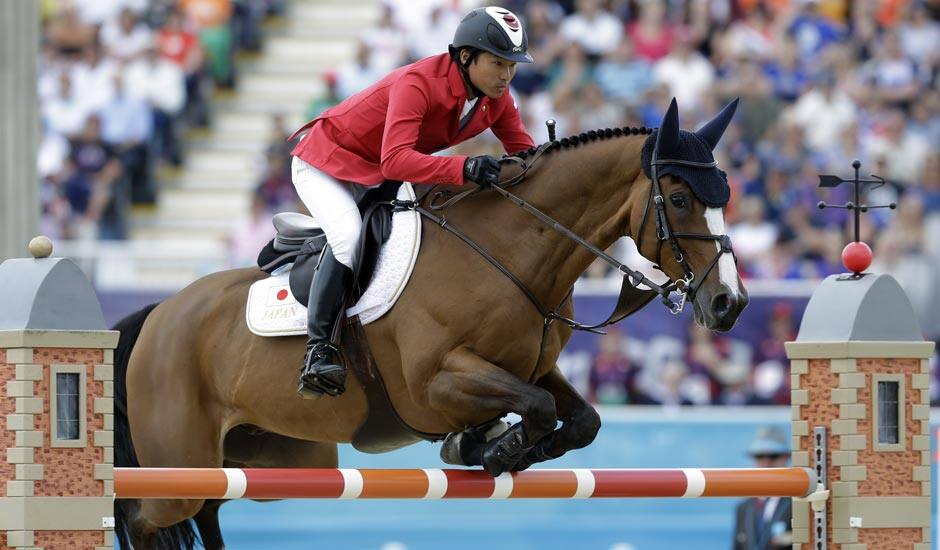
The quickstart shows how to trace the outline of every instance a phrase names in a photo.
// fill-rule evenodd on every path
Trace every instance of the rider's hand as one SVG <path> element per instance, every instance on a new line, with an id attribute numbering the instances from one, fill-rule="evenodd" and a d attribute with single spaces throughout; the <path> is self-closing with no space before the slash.
<path id="1" fill-rule="evenodd" d="M 464 170 L 464 178 L 473 182 L 482 187 L 486 187 L 497 183 L 500 170 L 500 165 L 498 161 L 495 157 L 488 155 L 481 155 L 483 156 L 470 157 L 465 161 Z"/>

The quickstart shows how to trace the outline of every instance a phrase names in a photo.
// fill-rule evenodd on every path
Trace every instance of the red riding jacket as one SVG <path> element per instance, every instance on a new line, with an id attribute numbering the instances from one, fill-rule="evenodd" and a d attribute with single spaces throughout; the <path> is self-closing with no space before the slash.
<path id="1" fill-rule="evenodd" d="M 463 183 L 463 167 L 467 156 L 429 156 L 434 153 L 464 141 L 490 128 L 500 140 L 507 153 L 514 153 L 533 146 L 534 142 L 524 128 L 518 109 L 508 90 L 498 99 L 480 98 L 471 118 L 463 129 L 458 131 L 459 119 L 468 95 L 457 66 L 447 54 L 439 54 L 397 69 L 378 82 L 329 109 L 294 133 L 293 137 L 310 129 L 291 153 L 336 179 L 371 186 L 390 180 L 410 181 L 415 183 L 459 185 Z"/>

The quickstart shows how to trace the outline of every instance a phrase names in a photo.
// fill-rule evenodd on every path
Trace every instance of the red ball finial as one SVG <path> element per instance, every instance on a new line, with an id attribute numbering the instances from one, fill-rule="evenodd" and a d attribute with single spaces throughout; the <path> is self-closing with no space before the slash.
<path id="1" fill-rule="evenodd" d="M 873 256 L 872 251 L 866 243 L 860 242 L 852 242 L 845 246 L 842 252 L 842 260 L 845 267 L 855 274 L 859 274 L 869 267 L 872 261 Z"/>

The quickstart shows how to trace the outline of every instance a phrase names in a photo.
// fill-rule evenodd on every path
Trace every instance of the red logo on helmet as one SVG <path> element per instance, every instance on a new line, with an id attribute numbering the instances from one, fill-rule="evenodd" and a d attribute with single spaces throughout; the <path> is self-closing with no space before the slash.
<path id="1" fill-rule="evenodd" d="M 514 31 L 518 31 L 520 27 L 518 20 L 511 14 L 507 14 L 503 16 L 503 18 L 509 28 Z"/>

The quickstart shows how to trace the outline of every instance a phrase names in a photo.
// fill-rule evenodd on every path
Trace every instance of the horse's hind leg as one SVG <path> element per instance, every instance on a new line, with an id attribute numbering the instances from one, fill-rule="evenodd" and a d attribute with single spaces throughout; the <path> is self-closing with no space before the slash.
<path id="1" fill-rule="evenodd" d="M 224 452 L 226 463 L 233 462 L 246 467 L 289 468 L 335 468 L 338 464 L 337 444 L 302 440 L 245 426 L 239 426 L 229 431 L 224 440 Z"/>
<path id="2" fill-rule="evenodd" d="M 489 473 L 495 476 L 514 468 L 523 456 L 534 444 L 554 430 L 557 422 L 556 405 L 551 393 L 524 381 L 466 349 L 460 348 L 447 353 L 441 362 L 441 368 L 428 385 L 427 392 L 430 406 L 445 416 L 453 423 L 467 425 L 466 415 L 469 411 L 476 416 L 483 412 L 499 417 L 508 412 L 514 412 L 522 417 L 522 421 L 480 447 L 478 456 L 466 456 L 466 464 L 482 464 Z"/>
<path id="3" fill-rule="evenodd" d="M 227 501 L 223 500 L 206 500 L 202 508 L 193 518 L 197 528 L 203 545 L 206 550 L 219 550 L 225 547 L 219 523 L 218 514 L 220 506 Z"/>
<path id="4" fill-rule="evenodd" d="M 225 467 L 334 468 L 338 465 L 336 444 L 315 442 L 300 440 L 244 426 L 239 426 L 229 431 L 224 440 Z M 222 549 L 225 547 L 219 523 L 219 509 L 226 500 L 207 500 L 193 518 L 199 531 L 201 539 L 206 550 Z"/>
<path id="5" fill-rule="evenodd" d="M 151 402 L 149 407 L 138 406 L 130 409 L 131 427 L 140 465 L 144 467 L 209 468 L 222 466 L 222 439 L 216 414 L 209 408 L 200 406 L 194 395 L 177 395 L 170 406 L 165 402 L 161 405 Z M 198 499 L 142 499 L 137 513 L 131 522 L 132 535 L 136 532 L 141 536 L 179 524 L 194 517 L 203 507 L 205 501 Z M 173 395 L 171 391 L 164 395 Z"/>

